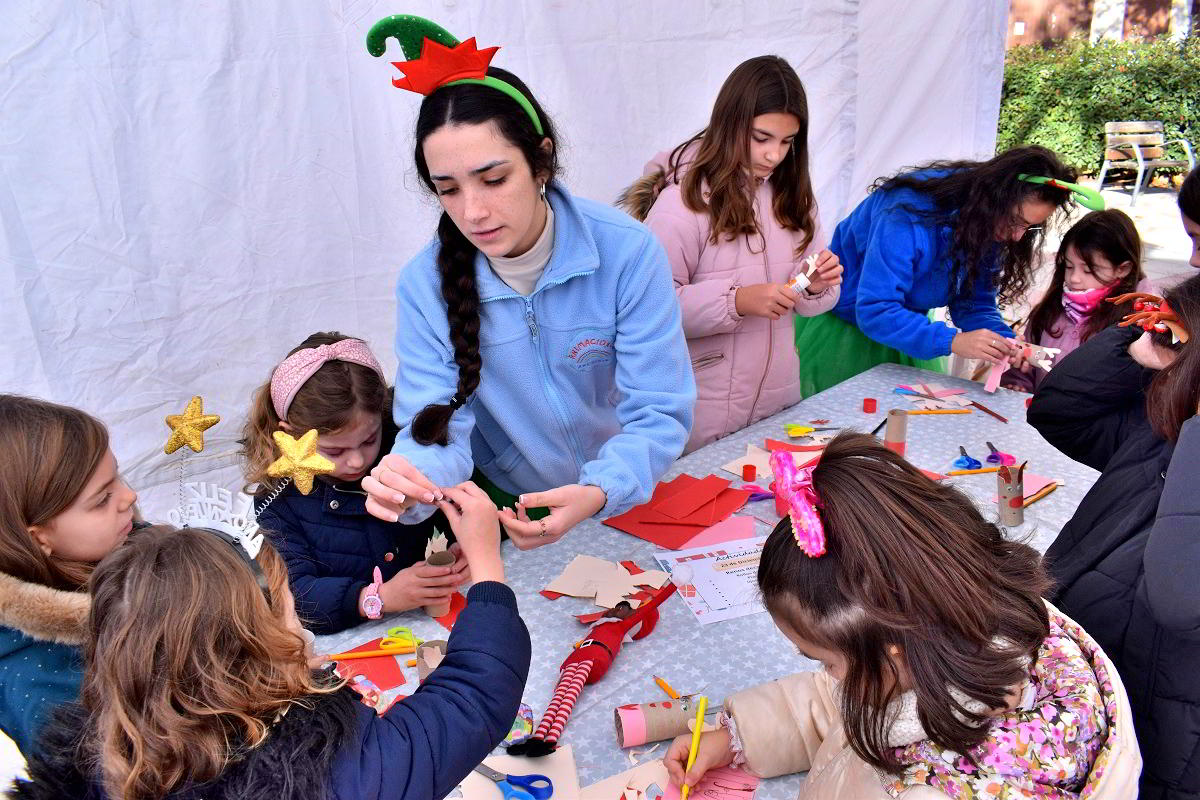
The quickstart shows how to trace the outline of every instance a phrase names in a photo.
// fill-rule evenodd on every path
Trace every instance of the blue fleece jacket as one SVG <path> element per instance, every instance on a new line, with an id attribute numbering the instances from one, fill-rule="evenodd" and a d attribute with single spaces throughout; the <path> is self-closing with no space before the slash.
<path id="1" fill-rule="evenodd" d="M 871 193 L 836 227 L 830 247 L 845 267 L 840 298 L 832 313 L 861 330 L 867 337 L 919 359 L 930 359 L 950 354 L 953 337 L 958 332 L 986 328 L 1012 339 L 1014 335 L 997 310 L 995 281 L 1001 247 L 998 243 L 986 257 L 991 266 L 967 293 L 952 279 L 951 228 L 922 216 L 935 207 L 929 195 L 909 189 L 877 190 Z M 928 311 L 948 305 L 955 327 L 927 319 Z"/>
<path id="2" fill-rule="evenodd" d="M 496 276 L 483 254 L 477 254 L 475 269 L 480 302 L 480 387 L 452 417 L 449 446 L 420 446 L 411 437 L 410 420 L 428 403 L 447 403 L 456 391 L 458 377 L 436 260 L 439 245 L 435 240 L 402 270 L 397 287 L 397 377 L 393 415 L 401 429 L 392 452 L 403 456 L 438 486 L 451 486 L 468 479 L 476 467 L 503 490 L 516 494 L 576 483 L 599 486 L 608 495 L 601 516 L 620 513 L 648 499 L 657 481 L 685 447 L 692 421 L 695 386 L 670 270 L 660 243 L 647 229 L 622 212 L 552 187 L 548 192 L 555 220 L 553 255 L 530 297 L 521 296 Z M 415 506 L 400 521 L 414 522 L 432 513 L 431 506 Z"/>

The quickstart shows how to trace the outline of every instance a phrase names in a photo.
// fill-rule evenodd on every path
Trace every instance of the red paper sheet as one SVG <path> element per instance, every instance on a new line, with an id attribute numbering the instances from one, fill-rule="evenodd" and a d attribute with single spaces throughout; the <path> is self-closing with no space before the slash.
<path id="1" fill-rule="evenodd" d="M 605 520 L 605 524 L 651 542 L 667 549 L 679 549 L 699 533 L 730 516 L 746 503 L 751 492 L 738 489 L 725 488 L 707 503 L 698 508 L 683 520 L 672 520 L 656 510 L 657 504 L 679 493 L 687 493 L 692 485 L 700 483 L 699 479 L 685 474 L 668 483 L 660 483 L 656 488 L 650 501 L 625 513 Z"/>
<path id="2" fill-rule="evenodd" d="M 682 488 L 665 499 L 653 503 L 652 508 L 656 511 L 678 521 L 686 519 L 717 498 L 720 493 L 730 486 L 731 481 L 714 475 L 710 475 Z"/>
<path id="3" fill-rule="evenodd" d="M 823 451 L 826 445 L 822 444 L 818 445 L 798 445 L 784 442 L 768 438 L 765 442 L 765 448 L 770 452 L 781 450 L 800 453 L 817 452 Z"/>
<path id="4" fill-rule="evenodd" d="M 411 658 L 411 654 L 403 654 L 399 656 L 389 655 L 341 661 L 337 662 L 337 673 L 347 681 L 354 675 L 362 675 L 373 683 L 382 693 L 406 684 L 401 660 Z M 344 652 L 355 652 L 379 649 L 381 639 L 377 638 Z"/>
<path id="5" fill-rule="evenodd" d="M 451 597 L 451 603 L 450 610 L 446 615 L 434 619 L 448 630 L 451 630 L 456 620 L 458 615 L 466 605 L 465 597 L 461 593 L 456 591 Z"/>

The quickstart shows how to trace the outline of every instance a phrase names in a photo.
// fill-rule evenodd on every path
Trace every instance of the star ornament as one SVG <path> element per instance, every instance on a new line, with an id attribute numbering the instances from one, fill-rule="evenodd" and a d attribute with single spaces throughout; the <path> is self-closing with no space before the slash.
<path id="1" fill-rule="evenodd" d="M 165 421 L 172 431 L 164 448 L 165 454 L 171 454 L 185 444 L 199 454 L 204 448 L 204 431 L 220 422 L 219 415 L 203 413 L 203 401 L 201 396 L 193 396 L 183 414 L 166 415 Z"/>
<path id="2" fill-rule="evenodd" d="M 451 82 L 464 79 L 484 79 L 487 75 L 487 69 L 493 56 L 499 50 L 498 46 L 478 50 L 474 36 L 450 48 L 432 39 L 425 39 L 420 58 L 403 62 L 392 62 L 406 77 L 392 79 L 393 86 L 427 96 L 439 87 Z"/>
<path id="3" fill-rule="evenodd" d="M 290 478 L 302 495 L 311 493 L 315 475 L 331 473 L 335 468 L 333 463 L 316 452 L 318 432 L 313 428 L 297 440 L 283 431 L 274 431 L 273 437 L 281 456 L 268 466 L 267 473 L 272 478 Z"/>

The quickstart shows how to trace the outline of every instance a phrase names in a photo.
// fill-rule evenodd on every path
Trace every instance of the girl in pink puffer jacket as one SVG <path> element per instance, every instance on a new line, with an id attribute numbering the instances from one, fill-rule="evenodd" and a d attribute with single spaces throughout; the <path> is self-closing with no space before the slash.
<path id="1" fill-rule="evenodd" d="M 822 248 L 809 172 L 807 142 L 808 111 L 803 87 L 793 68 L 777 56 L 759 56 L 740 64 L 719 90 L 708 127 L 669 154 L 661 153 L 647 165 L 645 175 L 625 192 L 619 203 L 649 226 L 664 245 L 671 265 L 697 385 L 695 419 L 686 453 L 801 401 L 798 358 L 793 345 L 793 313 L 811 317 L 831 309 L 837 301 L 842 269 L 835 255 Z"/>

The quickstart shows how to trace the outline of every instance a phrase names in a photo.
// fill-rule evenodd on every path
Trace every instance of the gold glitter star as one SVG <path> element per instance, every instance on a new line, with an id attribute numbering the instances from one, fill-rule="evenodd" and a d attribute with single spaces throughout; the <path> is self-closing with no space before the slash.
<path id="1" fill-rule="evenodd" d="M 194 396 L 190 401 L 184 413 L 167 415 L 165 421 L 172 431 L 165 447 L 165 454 L 171 454 L 185 444 L 199 454 L 204 448 L 204 431 L 221 421 L 219 415 L 203 413 L 203 401 L 201 396 Z"/>
<path id="2" fill-rule="evenodd" d="M 315 475 L 331 473 L 335 468 L 333 463 L 316 452 L 318 434 L 315 429 L 307 432 L 297 440 L 283 431 L 275 431 L 272 436 L 281 454 L 279 458 L 269 465 L 267 472 L 270 477 L 279 478 L 291 478 L 302 495 L 307 495 L 312 489 Z"/>

